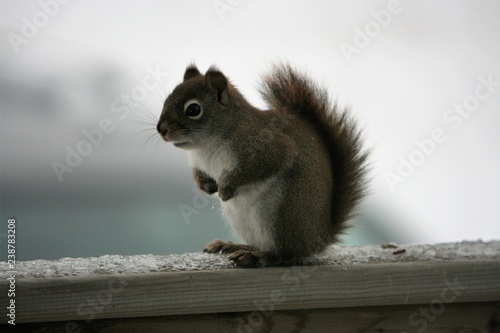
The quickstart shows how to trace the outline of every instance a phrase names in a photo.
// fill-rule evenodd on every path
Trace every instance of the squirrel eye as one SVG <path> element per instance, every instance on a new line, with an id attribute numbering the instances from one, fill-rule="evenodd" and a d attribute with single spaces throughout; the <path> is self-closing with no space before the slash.
<path id="1" fill-rule="evenodd" d="M 187 102 L 186 102 L 184 106 L 184 112 L 187 117 L 194 120 L 200 119 L 203 113 L 203 111 L 200 104 L 195 100 L 191 100 Z"/>

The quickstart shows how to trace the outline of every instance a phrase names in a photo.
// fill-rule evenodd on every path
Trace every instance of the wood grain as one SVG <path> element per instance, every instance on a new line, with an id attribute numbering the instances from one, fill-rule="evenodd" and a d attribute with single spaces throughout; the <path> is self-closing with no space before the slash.
<path id="1" fill-rule="evenodd" d="M 79 320 L 88 323 L 104 318 L 125 318 L 239 312 L 274 313 L 275 311 L 422 304 L 438 308 L 442 305 L 448 308 L 451 304 L 477 302 L 494 302 L 500 300 L 500 262 L 492 260 L 465 261 L 434 263 L 417 263 L 369 264 L 345 266 L 314 266 L 256 269 L 234 269 L 214 271 L 174 272 L 108 276 L 54 278 L 50 279 L 19 279 L 16 283 L 16 323 L 20 323 Z M 7 287 L 7 281 L 0 281 L 2 295 Z"/>
<path id="2" fill-rule="evenodd" d="M 354 332 L 387 332 L 400 333 L 404 332 L 453 333 L 460 333 L 487 332 L 496 333 L 500 331 L 500 318 L 495 318 L 495 314 L 499 315 L 499 303 L 457 303 L 446 305 L 442 312 L 435 314 L 429 312 L 429 321 L 419 314 L 427 305 L 410 305 L 375 307 L 338 308 L 301 310 L 275 311 L 268 316 L 257 317 L 254 312 L 196 315 L 183 315 L 141 318 L 115 319 L 107 319 L 95 320 L 88 323 L 84 321 L 25 324 L 21 324 L 14 327 L 0 326 L 0 331 L 5 333 L 24 332 L 47 333 L 76 332 L 131 333 L 143 332 L 172 333 L 219 333 L 223 332 L 252 333 L 329 332 L 349 333 Z"/>

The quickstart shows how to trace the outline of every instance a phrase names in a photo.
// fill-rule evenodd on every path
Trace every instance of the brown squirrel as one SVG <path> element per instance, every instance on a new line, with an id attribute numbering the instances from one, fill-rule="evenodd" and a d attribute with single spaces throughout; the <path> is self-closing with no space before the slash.
<path id="1" fill-rule="evenodd" d="M 329 99 L 326 90 L 316 85 L 305 75 L 298 73 L 291 65 L 279 64 L 264 78 L 261 93 L 272 110 L 261 111 L 249 104 L 219 69 L 211 66 L 203 76 L 194 64 L 187 67 L 183 80 L 167 98 L 156 128 L 163 139 L 189 152 L 194 178 L 199 188 L 210 195 L 217 192 L 222 201 L 222 212 L 232 227 L 247 245 L 216 240 L 206 245 L 205 253 L 230 253 L 229 259 L 241 267 L 258 267 L 299 264 L 307 257 L 323 251 L 329 244 L 338 241 L 338 237 L 346 228 L 346 222 L 352 217 L 353 211 L 365 194 L 367 153 L 362 149 L 360 134 L 353 120 L 345 111 L 341 112 Z"/>

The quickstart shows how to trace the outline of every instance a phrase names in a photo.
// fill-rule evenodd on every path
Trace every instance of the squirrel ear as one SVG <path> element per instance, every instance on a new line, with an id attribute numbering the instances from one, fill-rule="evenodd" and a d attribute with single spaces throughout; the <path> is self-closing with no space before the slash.
<path id="1" fill-rule="evenodd" d="M 190 64 L 186 69 L 183 80 L 186 81 L 197 76 L 201 75 L 195 64 Z"/>
<path id="2" fill-rule="evenodd" d="M 217 91 L 217 99 L 219 103 L 226 104 L 228 99 L 227 93 L 227 89 L 228 82 L 224 74 L 214 67 L 210 67 L 205 75 L 205 83 L 211 87 L 215 88 Z"/>

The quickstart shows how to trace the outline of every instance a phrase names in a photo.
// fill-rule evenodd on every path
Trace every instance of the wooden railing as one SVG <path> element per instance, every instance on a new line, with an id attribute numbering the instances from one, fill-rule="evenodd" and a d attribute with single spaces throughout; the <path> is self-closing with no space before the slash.
<path id="1" fill-rule="evenodd" d="M 395 260 L 378 260 L 376 253 L 365 263 L 328 262 L 320 258 L 316 264 L 304 266 L 255 269 L 228 268 L 213 270 L 168 271 L 130 274 L 98 275 L 46 278 L 17 278 L 15 282 L 15 326 L 7 324 L 8 316 L 3 315 L 1 332 L 14 332 L 18 329 L 42 333 L 53 332 L 324 332 L 500 332 L 500 242 L 482 243 L 482 253 L 460 251 L 460 245 L 453 248 L 457 253 L 449 259 L 434 259 L 427 254 L 424 260 L 403 258 L 412 254 L 412 246 L 402 247 L 402 251 L 393 250 Z M 0 283 L 3 299 L 11 284 L 6 277 Z M 8 313 L 4 301 L 1 307 Z"/>

